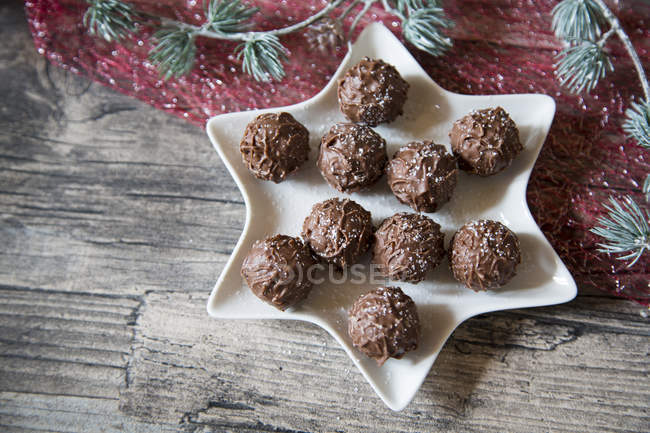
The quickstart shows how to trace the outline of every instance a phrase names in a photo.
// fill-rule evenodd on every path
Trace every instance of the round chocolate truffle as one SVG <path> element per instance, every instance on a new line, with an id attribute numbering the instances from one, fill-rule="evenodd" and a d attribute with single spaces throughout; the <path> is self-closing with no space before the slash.
<path id="1" fill-rule="evenodd" d="M 341 268 L 355 264 L 368 249 L 372 240 L 373 227 L 370 213 L 357 203 L 348 199 L 333 198 L 314 205 L 309 216 L 304 220 L 302 232 L 303 238 L 315 254 L 325 261 L 336 265 Z"/>
<path id="2" fill-rule="evenodd" d="M 407 97 L 409 85 L 394 67 L 380 60 L 376 60 L 364 57 L 360 62 L 348 70 L 338 83 L 338 98 L 341 111 L 350 121 L 362 123 L 372 126 L 385 122 L 391 122 L 403 113 L 403 107 Z"/>
<path id="3" fill-rule="evenodd" d="M 480 220 L 466 223 L 453 236 L 450 249 L 450 266 L 455 279 L 469 288 L 478 291 L 498 288 L 506 284 L 516 273 L 516 268 L 521 260 L 519 241 L 516 235 L 500 222 L 488 220 Z"/>
<path id="4" fill-rule="evenodd" d="M 425 277 L 426 273 L 436 267 L 441 261 L 445 254 L 444 245 L 444 235 L 440 230 L 440 225 L 424 215 L 404 213 L 399 213 L 384 220 L 374 235 L 375 242 L 373 248 L 373 263 L 378 265 L 380 273 L 391 279 L 416 283 L 422 281 Z"/>
<path id="5" fill-rule="evenodd" d="M 456 165 L 456 159 L 448 153 L 443 145 L 435 144 L 430 141 L 416 141 L 402 147 L 395 153 L 393 159 L 388 163 L 386 171 L 389 185 L 394 194 L 401 203 L 408 205 L 416 211 L 421 212 L 433 212 L 449 200 L 456 186 L 458 171 Z"/>
<path id="6" fill-rule="evenodd" d="M 377 182 L 382 175 L 387 161 L 386 146 L 385 140 L 369 127 L 350 123 L 339 123 L 334 125 L 322 139 L 317 164 L 325 180 L 340 192 L 349 193 L 368 187 Z"/>
<path id="7" fill-rule="evenodd" d="M 355 302 L 349 312 L 348 323 L 348 331 L 354 346 L 366 355 L 376 360 L 377 364 L 381 366 L 390 357 L 399 359 L 407 352 L 417 349 L 420 335 L 420 325 L 416 306 L 413 300 L 398 287 L 381 287 L 359 297 Z"/>
<path id="8" fill-rule="evenodd" d="M 498 173 L 510 165 L 515 157 L 522 151 L 523 147 L 519 139 L 517 126 L 503 108 L 498 107 L 474 111 L 455 122 L 449 135 L 453 153 L 459 157 L 459 167 L 463 170 L 482 176 L 488 176 Z"/>
<path id="9" fill-rule="evenodd" d="M 243 161 L 255 177 L 262 180 L 268 180 L 278 183 L 284 181 L 288 175 L 293 173 L 308 159 L 309 147 L 309 131 L 288 112 L 261 114 L 248 124 L 240 144 L 240 149 Z"/>
<path id="10" fill-rule="evenodd" d="M 257 297 L 281 310 L 285 309 L 296 304 L 306 298 L 310 291 L 312 285 L 308 278 L 308 268 L 316 263 L 308 247 L 299 239 L 284 235 L 277 235 L 255 242 L 242 263 L 241 274 L 251 290 Z"/>

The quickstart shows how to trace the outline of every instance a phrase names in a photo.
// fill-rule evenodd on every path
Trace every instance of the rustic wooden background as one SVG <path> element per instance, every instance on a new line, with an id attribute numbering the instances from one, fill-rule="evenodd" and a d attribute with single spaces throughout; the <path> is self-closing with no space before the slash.
<path id="1" fill-rule="evenodd" d="M 242 229 L 245 210 L 239 191 L 201 130 L 132 99 L 49 65 L 33 48 L 20 1 L 0 6 L 0 329 L 0 431 L 123 432 L 185 431 L 314 432 L 516 431 L 535 432 L 650 431 L 649 328 L 640 306 L 600 293 L 582 293 L 575 301 L 561 306 L 489 314 L 466 321 L 450 338 L 415 400 L 401 413 L 386 408 L 337 344 L 322 330 L 309 324 L 277 321 L 217 321 L 206 316 L 206 299 Z"/>

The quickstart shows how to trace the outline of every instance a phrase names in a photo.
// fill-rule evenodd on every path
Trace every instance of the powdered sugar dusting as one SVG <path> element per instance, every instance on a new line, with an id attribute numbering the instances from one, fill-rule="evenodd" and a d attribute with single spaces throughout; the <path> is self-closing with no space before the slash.
<path id="1" fill-rule="evenodd" d="M 462 224 L 475 219 L 491 219 L 503 221 L 521 237 L 521 248 L 528 263 L 507 286 L 494 292 L 476 294 L 457 283 L 449 272 L 447 258 L 419 284 L 399 283 L 400 288 L 417 303 L 424 337 L 418 350 L 407 353 L 402 360 L 389 359 L 380 369 L 352 348 L 346 333 L 346 313 L 357 297 L 387 283 L 383 281 L 354 284 L 327 282 L 314 286 L 307 301 L 295 310 L 280 314 L 248 297 L 245 302 L 233 294 L 240 292 L 239 280 L 227 271 L 211 298 L 210 313 L 223 317 L 263 317 L 304 319 L 316 322 L 338 337 L 383 398 L 394 408 L 402 408 L 413 395 L 449 334 L 459 322 L 472 315 L 491 310 L 561 302 L 571 295 L 571 279 L 535 226 L 526 209 L 524 194 L 527 179 L 552 117 L 553 108 L 546 97 L 531 95 L 475 97 L 451 94 L 430 83 L 404 49 L 389 37 L 382 39 L 376 31 L 381 28 L 369 27 L 370 36 L 359 41 L 369 52 L 357 53 L 354 48 L 349 65 L 366 55 L 384 58 L 395 66 L 412 86 L 403 116 L 388 124 L 374 128 L 386 141 L 389 156 L 409 141 L 426 139 L 442 144 L 450 151 L 448 134 L 453 121 L 474 109 L 501 106 L 510 113 L 519 126 L 524 150 L 507 170 L 489 178 L 479 178 L 461 173 L 452 199 L 435 213 L 427 214 L 439 224 L 447 240 Z M 231 155 L 229 136 L 239 127 L 238 136 L 254 113 L 233 114 L 223 121 L 216 118 L 208 128 L 229 168 L 242 185 L 251 216 L 245 235 L 232 260 L 236 263 L 242 252 L 253 240 L 276 232 L 295 236 L 300 233 L 303 220 L 315 203 L 334 197 L 349 197 L 371 212 L 374 225 L 405 209 L 392 195 L 384 177 L 367 190 L 346 195 L 339 193 L 324 182 L 315 164 L 320 136 L 343 117 L 336 106 L 335 87 L 331 87 L 318 98 L 298 107 L 287 108 L 310 132 L 310 159 L 301 169 L 280 185 L 252 180 Z M 368 254 L 362 260 L 362 264 L 370 266 Z M 388 372 L 392 373 L 392 381 L 385 380 Z"/>

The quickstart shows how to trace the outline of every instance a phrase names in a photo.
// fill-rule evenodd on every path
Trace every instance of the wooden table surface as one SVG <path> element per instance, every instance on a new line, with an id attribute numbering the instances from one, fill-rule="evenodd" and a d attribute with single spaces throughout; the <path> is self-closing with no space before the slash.
<path id="1" fill-rule="evenodd" d="M 48 64 L 33 48 L 20 1 L 0 6 L 0 306 L 0 431 L 122 432 L 207 431 L 287 432 L 554 431 L 650 431 L 649 328 L 639 306 L 602 293 L 582 293 L 575 301 L 559 306 L 485 314 L 467 321 L 453 333 L 413 402 L 399 414 L 387 409 L 335 341 L 317 326 L 289 321 L 217 321 L 206 316 L 205 302 L 243 227 L 245 208 L 241 195 L 202 130 L 138 102 Z"/>

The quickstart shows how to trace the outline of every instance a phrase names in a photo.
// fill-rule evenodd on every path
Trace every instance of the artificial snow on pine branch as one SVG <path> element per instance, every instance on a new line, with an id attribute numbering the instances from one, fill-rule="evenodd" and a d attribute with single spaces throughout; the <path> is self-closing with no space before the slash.
<path id="1" fill-rule="evenodd" d="M 136 30 L 136 13 L 131 5 L 117 0 L 86 0 L 89 5 L 83 17 L 82 21 L 83 25 L 87 28 L 90 34 L 99 36 L 109 42 L 120 40 Z"/>
<path id="2" fill-rule="evenodd" d="M 552 26 L 558 38 L 565 40 L 568 46 L 559 53 L 556 73 L 561 83 L 574 93 L 589 92 L 610 72 L 615 68 L 605 47 L 608 40 L 614 33 L 621 40 L 634 65 L 645 96 L 645 102 L 641 104 L 632 103 L 632 109 L 626 110 L 626 120 L 624 128 L 627 134 L 642 146 L 647 147 L 650 140 L 647 111 L 650 92 L 647 78 L 637 53 L 617 18 L 602 0 L 563 0 L 552 11 L 553 17 Z M 604 34 L 602 28 L 609 24 L 609 28 Z"/>
<path id="3" fill-rule="evenodd" d="M 209 1 L 204 4 L 204 13 L 206 21 L 202 27 L 207 30 L 222 34 L 240 32 L 250 29 L 251 25 L 250 18 L 260 10 L 254 6 L 252 8 L 242 4 L 240 0 L 232 1 Z"/>
<path id="4" fill-rule="evenodd" d="M 437 1 L 427 0 L 332 0 L 320 11 L 300 22 L 283 28 L 264 31 L 250 31 L 253 15 L 258 12 L 258 8 L 249 6 L 240 0 L 207 0 L 203 7 L 204 23 L 198 26 L 162 17 L 158 17 L 138 12 L 130 5 L 119 0 L 87 0 L 89 6 L 84 16 L 83 23 L 90 33 L 101 37 L 108 41 L 118 41 L 137 31 L 137 22 L 141 20 L 149 26 L 159 27 L 154 34 L 155 44 L 150 53 L 150 59 L 158 68 L 163 79 L 185 75 L 193 69 L 196 52 L 196 37 L 204 37 L 241 42 L 236 49 L 238 58 L 242 60 L 242 70 L 259 81 L 280 80 L 285 76 L 283 62 L 287 60 L 288 52 L 279 39 L 280 36 L 299 31 L 321 20 L 333 20 L 340 28 L 346 16 L 361 6 L 349 29 L 351 34 L 359 21 L 375 3 L 382 3 L 386 11 L 395 15 L 402 21 L 402 29 L 405 39 L 418 48 L 438 57 L 453 44 L 441 31 L 452 24 Z M 335 18 L 330 17 L 336 8 L 347 3 L 348 7 Z"/>
<path id="5" fill-rule="evenodd" d="M 195 37 L 191 32 L 177 27 L 167 27 L 159 30 L 153 34 L 158 43 L 151 50 L 148 57 L 156 64 L 161 75 L 164 79 L 168 79 L 172 77 L 178 77 L 186 74 L 193 68 L 196 54 Z"/>
<path id="6" fill-rule="evenodd" d="M 650 228 L 648 224 L 648 216 L 631 197 L 627 196 L 620 202 L 610 196 L 610 205 L 604 205 L 608 212 L 607 217 L 600 217 L 598 223 L 602 226 L 590 230 L 607 241 L 599 244 L 599 251 L 608 253 L 621 254 L 626 254 L 617 258 L 621 260 L 631 260 L 627 267 L 632 266 L 637 262 L 644 252 L 650 249 Z"/>
<path id="7" fill-rule="evenodd" d="M 441 30 L 453 26 L 452 21 L 447 18 L 439 2 L 434 0 L 398 0 L 395 2 L 389 2 L 385 0 L 382 2 L 385 9 L 400 18 L 402 25 L 403 34 L 405 39 L 419 49 L 429 53 L 434 56 L 439 56 L 452 46 L 452 42 L 450 38 L 444 35 Z"/>
<path id="8" fill-rule="evenodd" d="M 629 137 L 634 139 L 643 147 L 650 149 L 650 101 L 646 100 L 641 103 L 632 102 L 631 107 L 626 110 L 626 120 L 623 126 L 624 131 L 628 134 Z"/>
<path id="9" fill-rule="evenodd" d="M 602 35 L 602 28 L 607 23 L 598 5 L 593 0 L 568 0 L 561 2 L 555 6 L 552 12 L 552 28 L 559 39 L 568 40 L 586 40 L 595 41 Z"/>
<path id="10" fill-rule="evenodd" d="M 287 51 L 275 35 L 262 34 L 241 44 L 237 49 L 238 53 L 237 58 L 242 58 L 242 67 L 244 72 L 252 76 L 259 81 L 270 81 L 270 78 L 281 80 L 285 75 L 284 69 L 281 62 L 287 59 Z"/>
<path id="11" fill-rule="evenodd" d="M 645 72 L 636 51 L 617 18 L 602 0 L 563 0 L 553 10 L 552 27 L 558 37 L 566 42 L 567 46 L 558 56 L 556 71 L 560 83 L 575 93 L 590 92 L 607 73 L 615 69 L 605 46 L 611 36 L 616 35 L 623 44 L 635 67 L 645 98 L 641 103 L 632 102 L 631 107 L 626 110 L 623 128 L 626 134 L 644 148 L 650 148 L 650 90 Z M 638 261 L 642 254 L 649 249 L 650 235 L 648 228 L 648 218 L 633 199 L 626 197 L 622 204 L 610 196 L 610 205 L 603 205 L 608 211 L 608 217 L 604 217 L 599 220 L 601 226 L 590 230 L 605 241 L 599 244 L 603 252 L 624 254 L 619 260 L 631 260 L 629 267 Z M 650 202 L 650 174 L 648 174 L 643 185 L 646 202 Z M 603 28 L 606 24 L 610 28 L 603 34 Z"/>
<path id="12" fill-rule="evenodd" d="M 614 70 L 614 66 L 605 48 L 605 44 L 612 35 L 616 34 L 623 44 L 634 65 L 645 96 L 645 102 L 641 104 L 632 103 L 632 108 L 627 110 L 624 128 L 627 134 L 643 147 L 649 147 L 650 139 L 650 129 L 648 115 L 650 92 L 646 75 L 636 50 L 617 18 L 602 0 L 562 0 L 553 10 L 553 29 L 557 37 L 567 42 L 567 47 L 558 54 L 557 73 L 560 83 L 575 93 L 590 92 L 607 73 Z M 602 27 L 609 24 L 609 30 L 603 33 Z"/>
<path id="13" fill-rule="evenodd" d="M 604 51 L 600 44 L 587 40 L 583 40 L 579 44 L 568 46 L 559 56 L 560 59 L 556 66 L 557 75 L 560 83 L 569 89 L 573 93 L 589 92 L 597 85 L 599 80 L 605 77 L 606 73 L 614 69 L 611 61 L 609 57 Z"/>

